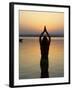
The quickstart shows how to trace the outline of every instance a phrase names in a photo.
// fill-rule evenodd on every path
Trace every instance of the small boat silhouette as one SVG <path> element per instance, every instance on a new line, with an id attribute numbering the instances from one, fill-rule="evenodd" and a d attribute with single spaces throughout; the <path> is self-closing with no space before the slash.
<path id="1" fill-rule="evenodd" d="M 19 42 L 22 42 L 23 40 L 24 39 L 19 39 Z"/>

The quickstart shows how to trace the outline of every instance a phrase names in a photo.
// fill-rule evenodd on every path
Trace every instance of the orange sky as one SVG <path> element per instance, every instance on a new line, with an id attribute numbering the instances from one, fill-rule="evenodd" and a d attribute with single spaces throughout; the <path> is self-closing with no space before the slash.
<path id="1" fill-rule="evenodd" d="M 51 32 L 59 32 L 57 31 L 62 32 L 63 32 L 64 28 L 64 13 L 60 13 L 56 12 L 58 13 L 54 12 L 45 12 L 31 11 L 20 11 L 19 14 L 20 18 L 19 16 L 20 31 L 21 32 L 25 33 L 23 32 L 27 33 L 32 32 L 42 32 L 44 27 L 45 24 L 46 26 L 48 31 Z"/>

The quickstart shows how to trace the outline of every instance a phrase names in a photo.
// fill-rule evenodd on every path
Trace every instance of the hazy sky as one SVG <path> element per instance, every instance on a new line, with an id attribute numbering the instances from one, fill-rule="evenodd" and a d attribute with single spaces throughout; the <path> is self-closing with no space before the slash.
<path id="1" fill-rule="evenodd" d="M 63 36 L 64 32 L 64 13 L 54 12 L 44 12 L 40 11 L 42 12 L 34 11 L 19 11 L 19 25 L 20 35 L 23 34 L 39 34 L 43 31 L 44 27 L 44 25 L 46 25 L 47 31 L 51 34 L 60 34 L 61 35 L 62 34 Z"/>

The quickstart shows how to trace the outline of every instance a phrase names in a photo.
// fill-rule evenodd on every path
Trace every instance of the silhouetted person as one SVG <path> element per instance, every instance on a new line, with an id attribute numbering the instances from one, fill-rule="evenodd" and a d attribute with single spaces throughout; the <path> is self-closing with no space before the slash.
<path id="1" fill-rule="evenodd" d="M 40 65 L 41 69 L 41 78 L 45 78 L 49 77 L 49 71 L 48 73 L 49 64 L 48 66 L 49 62 L 48 64 L 49 59 L 48 61 L 49 48 L 51 40 L 50 36 L 46 29 L 46 26 L 44 26 L 44 30 L 40 35 L 39 41 L 40 43 L 41 57 Z"/>

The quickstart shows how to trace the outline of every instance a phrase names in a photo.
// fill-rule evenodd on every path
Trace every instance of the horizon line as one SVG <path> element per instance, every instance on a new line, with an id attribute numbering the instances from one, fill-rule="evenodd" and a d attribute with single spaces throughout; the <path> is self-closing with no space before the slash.
<path id="1" fill-rule="evenodd" d="M 19 37 L 39 37 L 41 35 L 19 35 Z M 64 37 L 64 35 L 49 35 L 52 37 Z"/>

